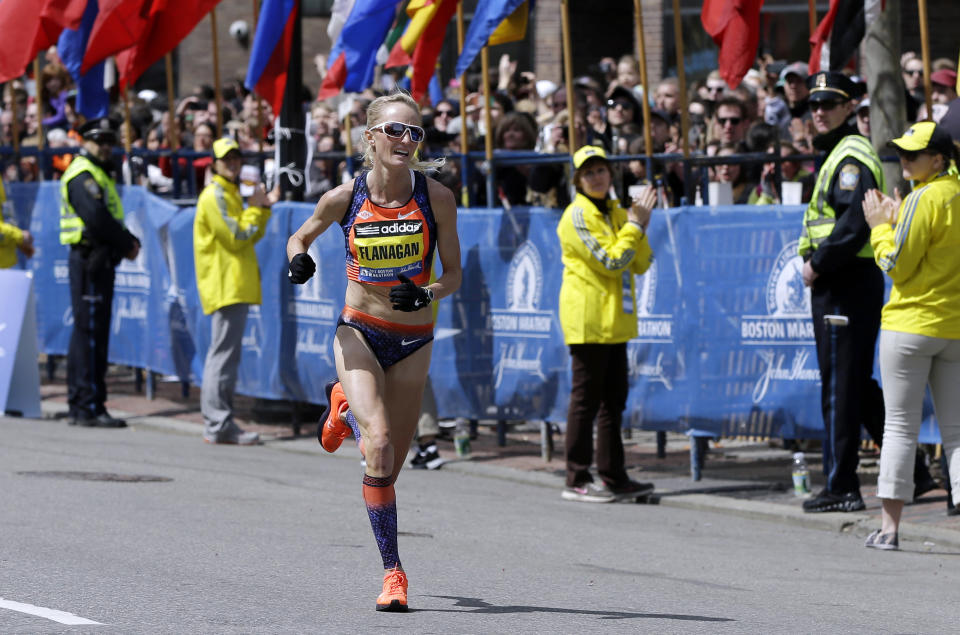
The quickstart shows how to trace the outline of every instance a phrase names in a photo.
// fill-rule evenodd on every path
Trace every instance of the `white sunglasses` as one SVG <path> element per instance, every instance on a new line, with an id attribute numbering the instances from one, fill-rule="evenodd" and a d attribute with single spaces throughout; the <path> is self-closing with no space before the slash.
<path id="1" fill-rule="evenodd" d="M 368 128 L 369 131 L 380 130 L 389 137 L 397 139 L 402 139 L 405 133 L 409 132 L 411 141 L 418 143 L 422 141 L 425 136 L 425 132 L 423 128 L 419 126 L 393 121 L 388 121 Z"/>

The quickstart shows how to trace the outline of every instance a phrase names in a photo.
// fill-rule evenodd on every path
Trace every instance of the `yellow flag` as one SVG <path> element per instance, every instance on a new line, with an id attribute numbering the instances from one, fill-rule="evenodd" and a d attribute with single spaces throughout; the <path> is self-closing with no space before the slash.
<path id="1" fill-rule="evenodd" d="M 438 10 L 443 0 L 411 0 L 406 9 L 406 13 L 411 18 L 399 44 L 408 55 L 412 55 L 418 42 Z M 457 0 L 445 0 L 454 2 Z"/>
<path id="2" fill-rule="evenodd" d="M 488 42 L 488 46 L 491 46 L 521 40 L 525 37 L 527 26 L 529 9 L 528 2 L 523 2 L 514 12 L 503 21 L 491 35 Z"/>

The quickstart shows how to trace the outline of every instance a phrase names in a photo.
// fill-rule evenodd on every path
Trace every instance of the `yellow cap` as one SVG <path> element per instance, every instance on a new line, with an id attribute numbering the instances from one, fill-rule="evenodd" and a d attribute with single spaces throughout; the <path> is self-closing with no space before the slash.
<path id="1" fill-rule="evenodd" d="M 598 157 L 607 160 L 607 155 L 603 148 L 598 146 L 588 146 L 590 145 L 582 147 L 574 153 L 573 160 L 574 168 L 578 169 L 589 159 Z"/>
<path id="2" fill-rule="evenodd" d="M 213 151 L 216 159 L 223 159 L 229 152 L 233 151 L 240 152 L 240 149 L 236 141 L 226 137 L 215 140 L 213 144 Z"/>
<path id="3" fill-rule="evenodd" d="M 913 124 L 900 138 L 892 139 L 888 144 L 906 151 L 938 150 L 948 154 L 952 142 L 948 133 L 932 121 L 924 121 Z"/>

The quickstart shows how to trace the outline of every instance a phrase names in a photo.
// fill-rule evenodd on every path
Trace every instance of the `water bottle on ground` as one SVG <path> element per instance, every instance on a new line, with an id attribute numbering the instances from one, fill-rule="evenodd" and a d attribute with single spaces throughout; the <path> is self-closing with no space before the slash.
<path id="1" fill-rule="evenodd" d="M 470 424 L 468 419 L 464 418 L 457 418 L 454 436 L 454 444 L 457 457 L 465 458 L 470 455 Z"/>
<path id="2" fill-rule="evenodd" d="M 795 452 L 793 456 L 792 477 L 795 496 L 802 497 L 808 496 L 811 492 L 810 485 L 810 474 L 803 452 Z"/>

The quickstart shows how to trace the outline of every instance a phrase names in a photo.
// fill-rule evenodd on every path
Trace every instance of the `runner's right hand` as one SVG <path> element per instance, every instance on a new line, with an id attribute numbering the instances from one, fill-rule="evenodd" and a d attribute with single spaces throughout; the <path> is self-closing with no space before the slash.
<path id="1" fill-rule="evenodd" d="M 292 284 L 303 284 L 312 277 L 316 270 L 316 266 L 312 258 L 306 253 L 301 253 L 294 256 L 289 265 L 288 278 Z"/>

